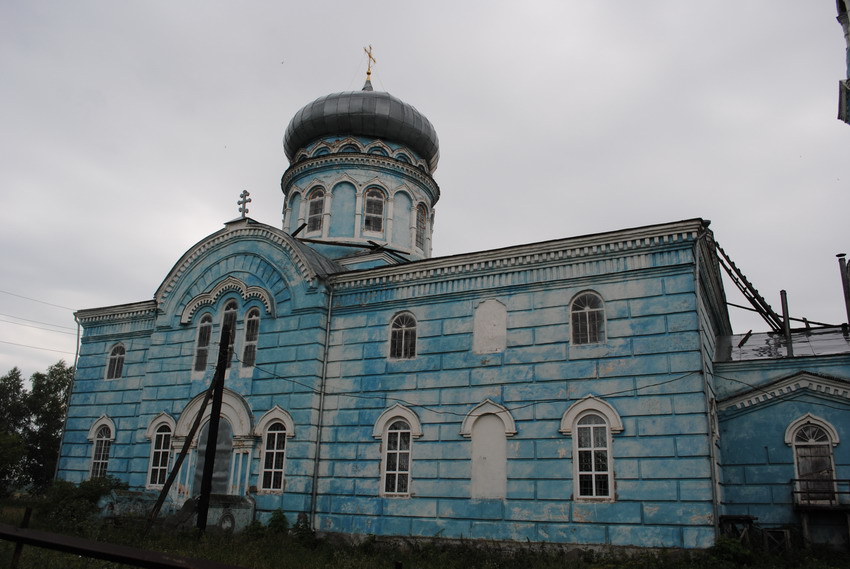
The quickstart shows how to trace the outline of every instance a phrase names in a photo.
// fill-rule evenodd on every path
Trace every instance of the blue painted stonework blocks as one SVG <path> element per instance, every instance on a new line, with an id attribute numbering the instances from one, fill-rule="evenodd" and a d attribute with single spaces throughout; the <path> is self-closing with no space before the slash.
<path id="1" fill-rule="evenodd" d="M 292 519 L 315 511 L 315 528 L 340 533 L 698 548 L 713 544 L 718 513 L 756 512 L 765 519 L 795 521 L 789 480 L 795 476 L 795 450 L 786 440 L 786 427 L 807 414 L 833 427 L 843 443 L 832 447 L 837 473 L 844 475 L 850 463 L 845 403 L 838 388 L 850 374 L 850 362 L 833 358 L 747 362 L 715 361 L 716 338 L 730 334 L 716 261 L 702 250 L 698 267 L 693 253 L 711 237 L 702 219 L 435 259 L 424 250 L 411 251 L 414 263 L 392 264 L 383 253 L 367 250 L 339 264 L 344 248 L 303 242 L 276 228 L 240 218 L 187 251 L 149 302 L 79 312 L 84 334 L 60 460 L 60 477 L 79 482 L 91 476 L 97 426 L 108 425 L 108 473 L 120 476 L 136 490 L 145 491 L 155 428 L 169 429 L 172 463 L 212 376 L 217 342 L 226 309 L 235 311 L 234 362 L 227 376 L 223 415 L 231 427 L 229 492 L 255 498 L 260 520 L 279 507 Z M 335 192 L 326 212 L 333 228 L 316 236 L 357 239 L 353 215 L 363 223 L 363 186 L 373 178 L 330 163 L 336 155 L 329 141 L 327 159 L 299 162 L 288 175 Z M 375 159 L 400 186 L 420 188 L 393 197 L 393 208 L 409 203 L 409 211 L 393 213 L 393 241 L 413 248 L 415 196 L 430 209 L 428 176 L 409 164 L 363 154 L 364 164 Z M 599 424 L 607 483 L 590 496 L 578 483 L 583 428 Z M 279 488 L 262 488 L 271 439 L 279 435 L 285 470 Z M 808 374 L 758 402 L 737 382 L 768 387 L 795 374 Z M 119 342 L 128 348 L 120 378 L 105 380 L 110 350 Z M 572 301 L 585 293 L 597 299 L 596 330 Z M 287 199 L 286 226 L 294 229 L 306 214 L 292 210 L 308 202 L 298 191 L 299 200 Z M 192 495 L 185 484 L 174 495 L 175 508 Z M 248 329 L 259 318 L 256 345 Z M 188 461 L 184 475 L 194 476 L 194 462 Z M 346 180 L 326 181 L 343 172 Z M 203 342 L 208 325 L 212 343 Z"/>

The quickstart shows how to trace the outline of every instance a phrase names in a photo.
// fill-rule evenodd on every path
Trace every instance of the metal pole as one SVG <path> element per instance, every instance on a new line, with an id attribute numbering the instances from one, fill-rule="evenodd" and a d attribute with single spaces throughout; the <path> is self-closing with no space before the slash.
<path id="1" fill-rule="evenodd" d="M 318 483 L 320 471 L 322 437 L 324 418 L 323 420 L 324 411 L 329 343 L 333 306 L 334 287 L 330 287 L 324 345 L 323 351 L 320 387 L 317 430 L 315 442 L 315 455 L 313 467 L 312 480 L 310 510 L 310 526 L 315 529 L 317 526 L 317 513 Z"/>
<path id="2" fill-rule="evenodd" d="M 213 392 L 211 412 L 208 428 L 207 445 L 204 454 L 204 468 L 202 476 L 200 494 L 197 507 L 197 519 L 196 526 L 202 533 L 206 529 L 216 451 L 224 385 L 224 378 L 231 355 L 230 350 L 231 326 L 228 324 L 223 327 L 220 341 L 218 361 L 213 382 Z"/>
<path id="3" fill-rule="evenodd" d="M 183 445 L 182 449 L 174 463 L 157 500 L 149 516 L 143 535 L 147 535 L 157 517 L 174 482 L 179 473 L 181 467 L 199 427 L 205 411 L 206 407 L 211 399 L 214 382 L 211 382 L 210 386 L 206 391 L 199 410 L 196 417 Z"/>
<path id="4" fill-rule="evenodd" d="M 786 352 L 787 357 L 794 357 L 793 346 L 791 336 L 789 312 L 788 309 L 787 294 L 785 290 L 780 291 L 783 316 L 783 327 L 786 340 L 787 349 Z"/>
<path id="5" fill-rule="evenodd" d="M 842 253 L 837 255 L 839 262 L 845 305 L 847 316 L 847 322 L 850 326 L 850 274 L 848 274 L 848 267 L 845 258 L 846 254 Z"/>

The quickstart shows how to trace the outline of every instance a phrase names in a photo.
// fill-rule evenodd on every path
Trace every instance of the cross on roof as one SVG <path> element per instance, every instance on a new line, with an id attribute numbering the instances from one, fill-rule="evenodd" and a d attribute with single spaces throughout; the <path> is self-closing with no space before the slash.
<path id="1" fill-rule="evenodd" d="M 243 219 L 245 218 L 248 212 L 247 204 L 253 200 L 247 196 L 251 195 L 247 190 L 243 190 L 240 195 L 240 199 L 236 203 L 240 206 L 239 211 Z"/>
<path id="2" fill-rule="evenodd" d="M 364 47 L 364 51 L 368 55 L 367 66 L 367 79 L 370 79 L 371 75 L 371 70 L 372 64 L 376 63 L 376 59 L 374 57 L 372 53 L 372 47 L 373 46 L 369 45 L 368 49 Z"/>

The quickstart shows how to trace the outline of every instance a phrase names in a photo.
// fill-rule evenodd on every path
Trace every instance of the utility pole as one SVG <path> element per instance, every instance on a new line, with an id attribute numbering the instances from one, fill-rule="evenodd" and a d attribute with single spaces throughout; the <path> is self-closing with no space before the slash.
<path id="1" fill-rule="evenodd" d="M 220 342 L 218 360 L 212 384 L 212 403 L 210 419 L 208 429 L 207 444 L 204 454 L 204 468 L 202 476 L 200 494 L 197 506 L 197 518 L 196 527 L 203 533 L 206 529 L 213 475 L 224 386 L 224 377 L 232 354 L 230 350 L 232 330 L 230 324 L 226 323 L 223 327 Z"/>

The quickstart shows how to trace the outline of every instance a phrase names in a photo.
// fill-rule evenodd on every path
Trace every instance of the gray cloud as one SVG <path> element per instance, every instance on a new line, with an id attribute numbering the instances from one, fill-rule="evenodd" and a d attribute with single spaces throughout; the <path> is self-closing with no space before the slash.
<path id="1" fill-rule="evenodd" d="M 235 200 L 244 188 L 252 192 L 251 217 L 278 226 L 282 201 L 278 180 L 287 166 L 280 143 L 287 122 L 301 106 L 324 93 L 361 88 L 365 67 L 364 45 L 373 44 L 378 60 L 373 83 L 417 107 L 432 120 L 440 136 L 442 158 L 436 176 L 444 194 L 437 208 L 435 254 L 442 255 L 701 216 L 712 220 L 718 240 L 776 307 L 780 288 L 788 289 L 793 313 L 834 323 L 844 318 L 834 254 L 848 245 L 844 214 L 850 166 L 847 156 L 850 128 L 835 119 L 837 85 L 845 70 L 843 38 L 830 1 L 779 4 L 765 0 L 693 4 L 667 0 L 633 3 L 536 2 L 418 3 L 374 2 L 370 4 L 181 2 L 12 2 L 0 5 L 0 125 L 0 184 L 5 199 L 0 230 L 3 247 L 0 289 L 65 306 L 83 308 L 150 299 L 172 265 L 189 246 L 237 215 Z M 0 341 L 74 352 L 74 337 L 0 322 Z M 73 327 L 71 312 L 0 293 L 0 312 Z M 29 374 L 69 355 L 14 346 L 0 343 L 0 374 L 17 364 Z M 758 320 L 735 311 L 736 329 L 765 328 Z M 743 302 L 729 289 L 732 302 Z"/>

